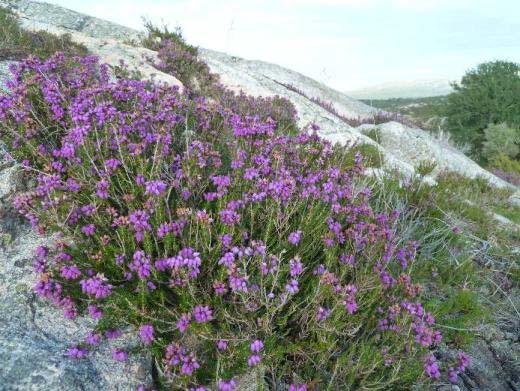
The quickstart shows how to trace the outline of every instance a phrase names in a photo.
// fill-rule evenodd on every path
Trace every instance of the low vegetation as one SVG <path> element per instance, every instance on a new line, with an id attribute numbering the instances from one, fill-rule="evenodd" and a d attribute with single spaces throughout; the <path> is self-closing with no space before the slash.
<path id="1" fill-rule="evenodd" d="M 121 67 L 115 80 L 110 77 L 110 69 L 91 56 L 77 56 L 61 53 L 22 61 L 13 67 L 13 78 L 8 92 L 0 94 L 0 136 L 23 167 L 26 180 L 36 183 L 33 189 L 16 197 L 13 203 L 38 232 L 57 235 L 54 247 L 39 247 L 34 260 L 37 294 L 62 308 L 67 319 L 86 314 L 98 322 L 83 342 L 67 351 L 74 360 L 86 357 L 107 339 L 119 338 L 122 330 L 134 330 L 154 359 L 157 388 L 204 390 L 216 386 L 221 391 L 235 389 L 242 373 L 255 372 L 261 388 L 298 390 L 331 389 L 408 389 L 441 381 L 455 382 L 471 361 L 464 351 L 471 342 L 476 328 L 488 319 L 493 303 L 484 301 L 480 291 L 498 274 L 518 286 L 518 269 L 512 248 L 519 243 L 518 231 L 495 223 L 490 214 L 495 211 L 518 223 L 520 210 L 507 204 L 508 190 L 496 190 L 480 179 L 469 179 L 450 173 L 440 174 L 436 188 L 429 187 L 421 179 L 438 168 L 432 161 L 420 162 L 417 178 L 405 179 L 396 173 L 377 179 L 365 176 L 365 167 L 381 168 L 383 157 L 374 145 L 334 146 L 317 137 L 315 124 L 299 130 L 294 107 L 287 99 L 253 97 L 226 90 L 179 33 L 148 26 L 149 34 L 143 44 L 159 52 L 158 68 L 182 80 L 185 90 L 134 79 Z M 135 352 L 114 349 L 113 360 L 123 361 Z"/>
<path id="2" fill-rule="evenodd" d="M 43 31 L 33 32 L 22 29 L 19 25 L 18 21 L 11 11 L 4 8 L 0 7 L 0 61 L 7 60 L 19 60 L 31 55 L 44 59 L 58 51 L 66 53 L 69 55 L 86 55 L 88 52 L 85 46 L 76 43 L 71 40 L 69 35 L 57 36 Z"/>

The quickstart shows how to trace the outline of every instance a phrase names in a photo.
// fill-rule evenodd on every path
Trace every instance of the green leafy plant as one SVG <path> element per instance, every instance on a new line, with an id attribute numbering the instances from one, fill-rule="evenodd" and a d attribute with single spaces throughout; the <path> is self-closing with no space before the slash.
<path id="1" fill-rule="evenodd" d="M 448 96 L 445 108 L 445 114 L 447 118 L 446 125 L 457 141 L 472 144 L 473 154 L 477 159 L 482 159 L 481 153 L 485 139 L 484 129 L 490 124 L 506 123 L 513 128 L 518 128 L 520 124 L 520 64 L 504 61 L 495 61 L 481 64 L 464 75 L 460 83 L 453 83 L 454 92 Z"/>
<path id="2" fill-rule="evenodd" d="M 30 55 L 34 55 L 43 58 L 47 58 L 56 52 L 64 52 L 70 55 L 85 55 L 89 52 L 84 45 L 78 44 L 72 41 L 69 35 L 65 34 L 60 36 L 57 36 L 44 31 L 33 32 L 22 29 L 19 25 L 17 18 L 10 10 L 0 7 L 0 60 L 20 60 Z"/>

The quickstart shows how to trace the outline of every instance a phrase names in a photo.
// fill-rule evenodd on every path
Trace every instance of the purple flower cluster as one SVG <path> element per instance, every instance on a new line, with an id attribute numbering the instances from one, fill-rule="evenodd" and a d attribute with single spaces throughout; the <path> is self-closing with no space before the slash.
<path id="1" fill-rule="evenodd" d="M 294 111 L 280 98 L 254 98 L 215 87 L 212 101 L 171 86 L 121 78 L 112 81 L 94 57 L 68 59 L 58 54 L 45 62 L 32 58 L 15 66 L 9 94 L 0 95 L 0 135 L 11 147 L 16 158 L 37 172 L 35 189 L 16 197 L 14 204 L 38 232 L 58 229 L 63 234 L 52 249 L 38 248 L 34 263 L 35 271 L 40 275 L 34 291 L 62 308 L 69 319 L 84 309 L 96 320 L 117 311 L 121 325 L 134 324 L 144 346 L 168 344 L 159 357 L 167 378 L 188 390 L 195 384 L 195 373 L 212 355 L 194 355 L 203 350 L 185 341 L 213 341 L 207 349 L 214 349 L 229 375 L 217 382 L 220 390 L 235 390 L 237 369 L 262 363 L 267 367 L 278 367 L 281 359 L 295 374 L 293 390 L 306 390 L 299 376 L 309 372 L 312 361 L 301 359 L 314 354 L 325 380 L 342 376 L 330 372 L 341 357 L 352 356 L 356 343 L 368 343 L 380 350 L 384 341 L 395 341 L 395 352 L 373 364 L 371 381 L 396 378 L 389 375 L 424 356 L 424 373 L 437 380 L 446 367 L 428 352 L 442 340 L 432 315 L 424 310 L 419 300 L 421 286 L 412 282 L 411 268 L 419 247 L 414 243 L 403 243 L 397 230 L 398 213 L 378 214 L 370 205 L 371 190 L 362 188 L 357 181 L 364 168 L 361 155 L 348 167 L 339 157 L 343 151 L 318 137 L 315 126 L 294 134 L 280 124 L 294 124 Z M 165 42 L 160 51 L 161 69 L 168 70 L 188 56 L 179 47 Z M 467 356 L 460 354 L 457 362 L 447 368 L 447 379 L 452 380 L 469 365 Z M 339 338 L 344 339 L 334 356 L 315 347 Z M 99 345 L 102 330 L 98 328 L 86 337 L 86 346 Z M 68 354 L 78 359 L 87 355 L 86 349 L 75 347 Z M 112 357 L 121 362 L 128 358 L 127 351 L 113 350 Z M 361 380 L 353 368 L 345 368 L 345 378 Z M 272 339 L 288 350 L 271 354 Z M 118 329 L 104 332 L 107 340 L 121 336 Z M 48 135 L 40 125 L 42 121 L 57 130 Z M 241 363 L 235 363 L 239 351 L 246 351 Z M 248 343 L 255 334 L 266 340 Z M 35 108 L 34 95 L 42 97 Z"/>
<path id="2" fill-rule="evenodd" d="M 111 294 L 112 290 L 112 285 L 108 284 L 106 278 L 101 275 L 97 275 L 97 276 L 87 279 L 80 281 L 80 285 L 83 293 L 91 296 L 97 299 L 101 299 L 105 298 Z"/>

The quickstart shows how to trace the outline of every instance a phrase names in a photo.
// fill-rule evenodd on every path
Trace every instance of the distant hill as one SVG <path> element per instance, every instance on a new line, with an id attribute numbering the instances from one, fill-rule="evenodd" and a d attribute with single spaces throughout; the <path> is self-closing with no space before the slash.
<path id="1" fill-rule="evenodd" d="M 379 99 L 402 98 L 416 98 L 440 96 L 449 94 L 452 90 L 449 79 L 425 79 L 424 80 L 402 81 L 379 84 L 356 90 L 346 91 L 346 94 L 357 99 Z"/>

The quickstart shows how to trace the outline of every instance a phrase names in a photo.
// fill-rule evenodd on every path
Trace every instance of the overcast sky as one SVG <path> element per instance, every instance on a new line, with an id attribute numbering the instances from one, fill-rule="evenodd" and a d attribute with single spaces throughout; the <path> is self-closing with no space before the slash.
<path id="1" fill-rule="evenodd" d="M 189 43 L 247 58 L 268 61 L 296 70 L 340 90 L 351 90 L 380 83 L 410 80 L 446 78 L 452 80 L 458 79 L 465 71 L 481 62 L 497 59 L 506 59 L 520 62 L 520 0 L 46 0 L 72 9 L 135 28 L 142 28 L 142 16 L 156 23 L 181 27 Z"/>

